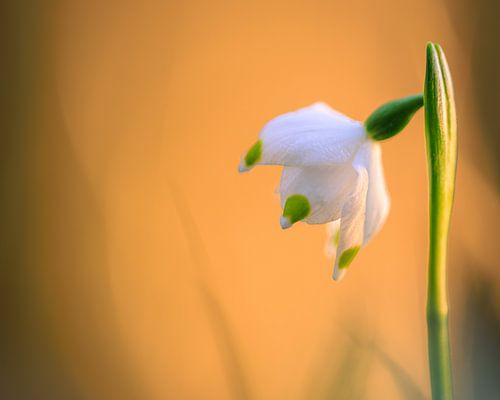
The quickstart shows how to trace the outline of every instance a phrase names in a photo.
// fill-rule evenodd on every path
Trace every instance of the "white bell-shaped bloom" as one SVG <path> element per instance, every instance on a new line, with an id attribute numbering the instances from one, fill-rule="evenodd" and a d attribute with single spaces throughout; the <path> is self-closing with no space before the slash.
<path id="1" fill-rule="evenodd" d="M 340 280 L 357 253 L 381 227 L 387 216 L 390 205 L 383 174 L 380 145 L 369 138 L 362 123 L 351 119 L 335 111 L 323 103 L 316 103 L 311 106 L 279 116 L 268 123 L 261 132 L 259 140 L 249 151 L 240 164 L 240 172 L 246 171 L 258 164 L 283 165 L 284 168 L 279 189 L 283 214 L 280 221 L 283 228 L 287 228 L 299 220 L 312 224 L 329 224 L 330 236 L 327 247 L 329 254 L 336 254 L 333 279 Z"/>

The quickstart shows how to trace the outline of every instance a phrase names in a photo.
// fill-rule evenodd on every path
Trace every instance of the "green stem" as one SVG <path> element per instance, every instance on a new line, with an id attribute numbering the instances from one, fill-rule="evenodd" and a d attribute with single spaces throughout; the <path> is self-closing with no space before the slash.
<path id="1" fill-rule="evenodd" d="M 430 199 L 430 230 L 427 311 L 429 364 L 433 400 L 448 400 L 453 398 L 452 373 L 448 327 L 447 268 L 446 258 L 448 233 L 454 194 L 457 152 L 456 119 L 453 90 L 450 73 L 443 51 L 439 45 L 430 43 L 427 47 L 427 63 L 424 96 L 427 150 L 429 173 Z"/>
<path id="2" fill-rule="evenodd" d="M 432 394 L 433 400 L 445 400 L 453 398 L 452 391 L 452 380 L 449 337 L 448 330 L 448 307 L 446 273 L 446 240 L 447 234 L 442 232 L 441 228 L 446 218 L 439 211 L 433 213 L 431 205 L 431 239 L 429 261 L 428 294 L 427 305 L 428 348 Z M 435 205 L 434 209 L 439 208 Z"/>

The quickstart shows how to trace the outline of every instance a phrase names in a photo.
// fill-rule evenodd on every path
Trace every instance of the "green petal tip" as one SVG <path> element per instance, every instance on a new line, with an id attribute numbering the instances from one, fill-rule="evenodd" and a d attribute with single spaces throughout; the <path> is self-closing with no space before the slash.
<path id="1" fill-rule="evenodd" d="M 262 155 L 262 141 L 258 140 L 249 150 L 240 164 L 239 168 L 239 172 L 245 172 L 249 170 L 261 159 Z"/>
<path id="2" fill-rule="evenodd" d="M 348 267 L 352 262 L 355 257 L 359 251 L 360 250 L 360 246 L 355 246 L 346 250 L 340 255 L 339 259 L 338 268 L 340 269 L 344 269 Z"/>
<path id="3" fill-rule="evenodd" d="M 306 196 L 297 194 L 289 197 L 286 200 L 282 216 L 280 222 L 281 222 L 281 226 L 285 229 L 289 227 L 296 222 L 302 220 L 308 216 L 311 209 L 309 201 Z"/>

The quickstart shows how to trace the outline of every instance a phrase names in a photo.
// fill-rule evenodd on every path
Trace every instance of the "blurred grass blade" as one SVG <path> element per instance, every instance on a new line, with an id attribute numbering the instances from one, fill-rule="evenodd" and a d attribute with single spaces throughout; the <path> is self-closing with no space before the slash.
<path id="1" fill-rule="evenodd" d="M 381 363 L 392 376 L 404 399 L 411 400 L 425 400 L 425 397 L 423 393 L 404 368 L 400 365 L 382 349 L 375 345 L 373 348 L 376 356 Z"/>
<path id="2" fill-rule="evenodd" d="M 500 381 L 497 376 L 500 369 L 500 311 L 497 296 L 498 288 L 495 284 L 495 276 L 478 272 L 486 269 L 475 263 L 466 267 L 468 271 L 475 271 L 468 273 L 467 279 L 469 283 L 466 294 L 465 317 L 461 327 L 463 331 L 461 335 L 464 339 L 464 346 L 467 350 L 469 362 L 465 371 L 466 376 L 471 378 L 471 390 L 470 397 L 474 399 L 490 399 L 493 393 L 500 394 Z"/>
<path id="3" fill-rule="evenodd" d="M 344 400 L 362 400 L 366 398 L 368 387 L 368 382 L 374 358 L 372 353 L 367 351 L 349 335 L 343 340 L 339 340 L 338 335 L 332 335 L 332 342 L 321 349 L 321 355 L 320 359 L 313 367 L 310 372 L 310 378 L 305 391 L 304 399 L 319 399 L 329 400 L 333 399 Z M 363 330 L 357 322 L 353 322 L 351 327 L 357 330 Z"/>
<path id="4" fill-rule="evenodd" d="M 446 269 L 447 241 L 454 195 L 457 153 L 457 134 L 456 115 L 452 82 L 447 62 L 441 47 L 430 42 L 427 47 L 427 60 L 424 90 L 425 124 L 429 177 L 430 226 L 427 314 L 429 364 L 433 399 L 446 400 L 453 398 L 452 378 L 448 326 L 447 270 Z"/>
<path id="5" fill-rule="evenodd" d="M 396 385 L 403 396 L 404 399 L 411 400 L 425 400 L 425 396 L 413 379 L 404 368 L 400 365 L 382 348 L 374 341 L 363 338 L 354 334 L 350 336 L 357 347 L 375 357 L 381 364 L 392 376 Z"/>
<path id="6" fill-rule="evenodd" d="M 208 270 L 209 262 L 201 234 L 192 215 L 186 200 L 182 195 L 180 188 L 179 188 L 170 181 L 170 185 L 173 198 L 190 251 L 191 256 L 197 269 L 198 285 L 202 297 L 203 303 L 207 310 L 209 318 L 212 324 L 213 331 L 223 359 L 224 366 L 232 391 L 234 400 L 247 400 L 251 399 L 250 389 L 242 363 L 241 359 L 232 330 L 219 301 L 209 286 L 206 281 L 206 271 Z"/>
<path id="7" fill-rule="evenodd" d="M 369 357 L 355 345 L 351 345 L 345 352 L 340 362 L 339 366 L 335 375 L 327 387 L 325 400 L 338 399 L 362 400 L 366 398 L 366 392 L 368 387 L 367 382 L 372 363 L 372 359 Z"/>

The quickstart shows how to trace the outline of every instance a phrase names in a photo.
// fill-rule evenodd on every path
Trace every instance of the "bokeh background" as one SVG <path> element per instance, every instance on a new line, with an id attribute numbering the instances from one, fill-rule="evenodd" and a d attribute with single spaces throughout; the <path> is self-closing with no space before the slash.
<path id="1" fill-rule="evenodd" d="M 280 168 L 259 168 L 250 174 L 237 175 L 240 157 L 255 140 L 263 124 L 278 114 L 322 100 L 354 118 L 363 120 L 384 101 L 423 91 L 426 41 L 436 41 L 444 47 L 454 78 L 458 111 L 460 150 L 456 199 L 449 249 L 452 347 L 457 399 L 496 399 L 500 390 L 499 150 L 500 32 L 498 3 L 492 0 L 350 1 L 322 0 L 282 1 L 121 1 L 2 1 L 0 7 L 0 158 L 0 398 L 5 399 L 287 399 L 429 399 L 425 317 L 427 230 L 427 187 L 423 116 L 420 111 L 405 131 L 383 145 L 383 159 L 393 208 L 383 230 L 358 256 L 341 284 L 331 280 L 332 262 L 324 256 L 325 227 L 300 224 L 284 233 L 279 226 L 280 207 L 276 192 Z"/>

